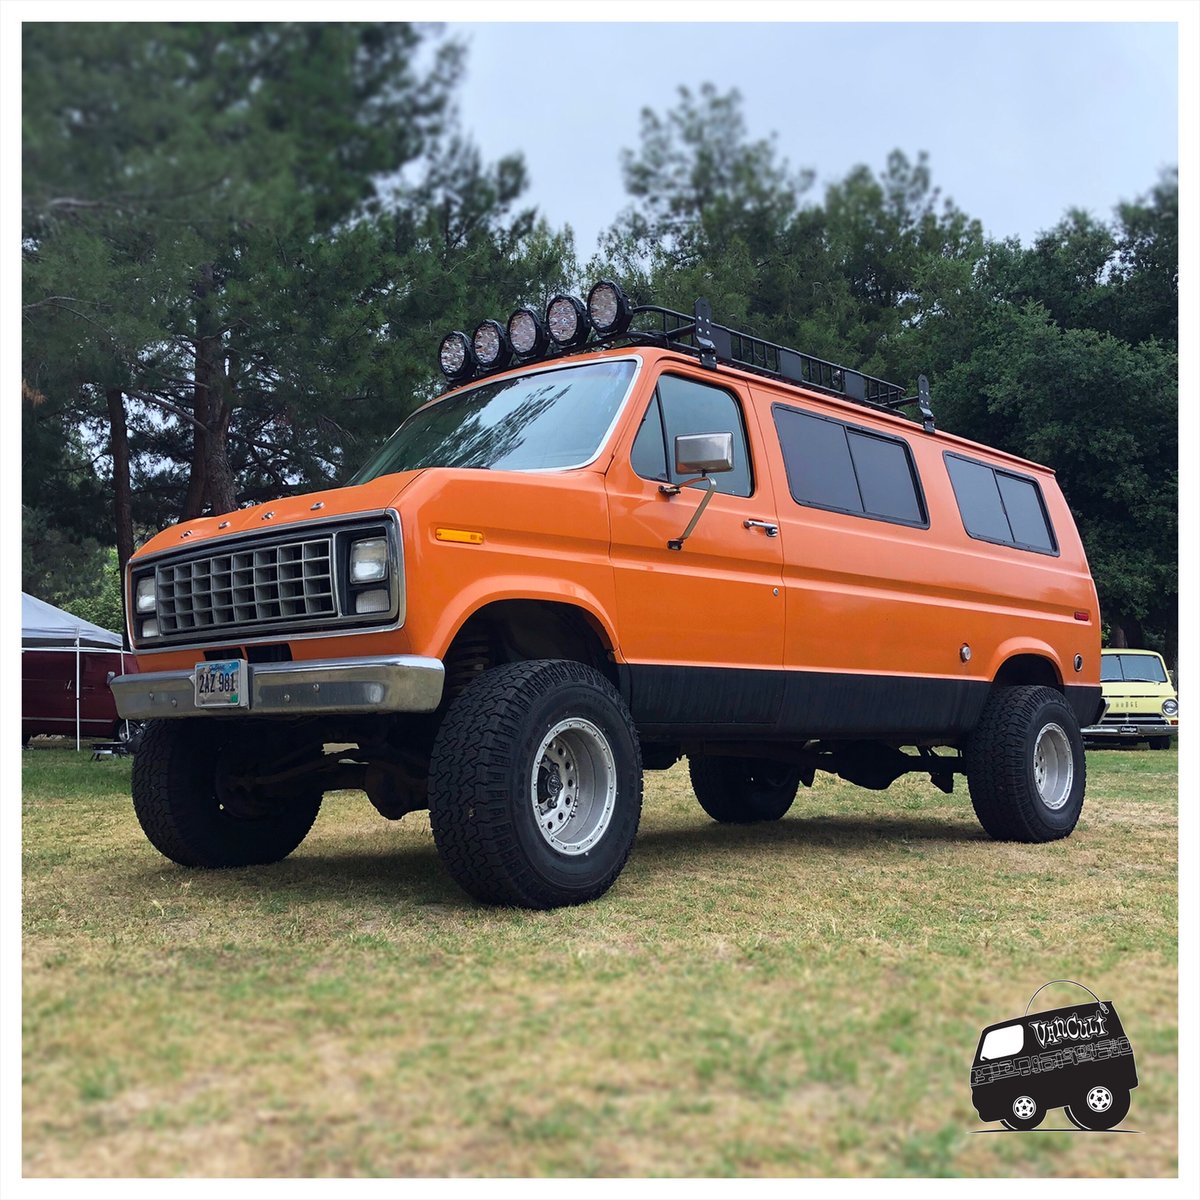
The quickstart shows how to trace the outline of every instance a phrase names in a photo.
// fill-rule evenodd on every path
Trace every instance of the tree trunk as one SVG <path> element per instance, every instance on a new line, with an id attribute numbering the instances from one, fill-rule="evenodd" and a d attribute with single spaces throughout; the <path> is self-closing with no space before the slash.
<path id="1" fill-rule="evenodd" d="M 110 426 L 110 443 L 112 456 L 114 520 L 119 567 L 123 579 L 126 565 L 133 553 L 132 506 L 128 432 L 122 389 L 109 387 L 105 392 Z M 125 604 L 124 588 L 122 588 L 123 609 Z"/>
<path id="2" fill-rule="evenodd" d="M 206 440 L 206 455 L 205 464 L 207 493 L 211 510 L 214 514 L 229 512 L 237 507 L 236 485 L 228 456 L 228 431 L 231 409 L 222 399 L 216 398 L 210 409 L 209 429 Z"/>
<path id="3" fill-rule="evenodd" d="M 185 518 L 198 515 L 205 500 L 213 514 L 228 512 L 237 507 L 236 485 L 228 457 L 228 430 L 231 412 L 227 399 L 223 342 L 213 312 L 214 275 L 212 263 L 202 265 L 194 292 L 196 303 L 196 322 L 194 380 L 194 413 L 205 429 L 195 429 L 191 474 L 186 502 Z"/>
<path id="4" fill-rule="evenodd" d="M 205 430 L 192 426 L 193 444 L 188 485 L 180 520 L 188 520 L 202 514 L 206 492 L 206 448 L 207 438 Z M 193 405 L 193 414 L 198 422 L 207 425 L 208 411 L 206 389 L 196 384 L 194 388 Z"/>

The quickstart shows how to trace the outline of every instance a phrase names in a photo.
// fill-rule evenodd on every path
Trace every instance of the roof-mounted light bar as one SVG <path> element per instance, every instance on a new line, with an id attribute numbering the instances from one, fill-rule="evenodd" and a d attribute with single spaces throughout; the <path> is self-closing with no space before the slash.
<path id="1" fill-rule="evenodd" d="M 564 353 L 584 347 L 593 331 L 601 341 L 619 337 L 627 331 L 636 310 L 618 284 L 602 279 L 589 291 L 586 305 L 574 296 L 561 293 L 552 297 L 543 313 L 529 306 L 522 306 L 513 311 L 505 325 L 490 319 L 479 322 L 470 338 L 460 331 L 453 331 L 443 338 L 439 351 L 439 363 L 444 374 L 453 382 L 463 382 L 478 374 L 484 374 L 503 369 L 514 359 L 525 362 L 540 358 L 549 353 Z"/>
<path id="2" fill-rule="evenodd" d="M 926 380 L 922 377 L 917 395 L 907 396 L 903 387 L 715 323 L 707 301 L 699 298 L 690 314 L 650 304 L 634 306 L 616 282 L 600 279 L 588 292 L 586 305 L 573 295 L 558 294 L 551 298 L 543 314 L 528 305 L 515 309 L 504 326 L 491 319 L 479 322 L 470 338 L 459 330 L 445 335 L 439 349 L 439 363 L 445 376 L 456 384 L 506 368 L 514 359 L 520 364 L 585 350 L 593 333 L 595 347 L 622 340 L 635 345 L 654 345 L 698 356 L 702 365 L 714 369 L 723 364 L 847 399 L 868 407 L 895 412 L 912 408 L 918 410 L 927 431 L 935 428 Z"/>

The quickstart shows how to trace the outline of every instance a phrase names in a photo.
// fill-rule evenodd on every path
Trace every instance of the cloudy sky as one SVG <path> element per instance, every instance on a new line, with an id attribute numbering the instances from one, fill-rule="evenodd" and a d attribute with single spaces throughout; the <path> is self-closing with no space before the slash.
<path id="1" fill-rule="evenodd" d="M 673 104 L 679 84 L 695 89 L 704 82 L 741 91 L 750 136 L 777 135 L 780 152 L 792 165 L 817 171 L 816 191 L 860 162 L 881 169 L 891 148 L 929 152 L 934 183 L 996 236 L 1016 235 L 1027 241 L 1075 205 L 1107 218 L 1116 202 L 1143 194 L 1178 157 L 1176 35 L 1174 24 L 1124 23 L 1094 24 L 451 24 L 447 28 L 469 42 L 468 75 L 460 98 L 463 123 L 489 159 L 520 149 L 532 175 L 528 198 L 555 224 L 571 223 L 583 259 L 594 249 L 597 235 L 627 202 L 621 183 L 619 150 L 638 145 L 638 113 L 646 105 L 662 112 Z"/>

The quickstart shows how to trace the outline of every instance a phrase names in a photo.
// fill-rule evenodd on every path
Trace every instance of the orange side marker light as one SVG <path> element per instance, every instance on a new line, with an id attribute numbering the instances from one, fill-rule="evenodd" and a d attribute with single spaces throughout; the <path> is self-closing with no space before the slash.
<path id="1" fill-rule="evenodd" d="M 478 545 L 484 543 L 484 536 L 482 532 L 449 528 L 437 527 L 435 531 L 435 537 L 437 541 L 456 543 Z"/>

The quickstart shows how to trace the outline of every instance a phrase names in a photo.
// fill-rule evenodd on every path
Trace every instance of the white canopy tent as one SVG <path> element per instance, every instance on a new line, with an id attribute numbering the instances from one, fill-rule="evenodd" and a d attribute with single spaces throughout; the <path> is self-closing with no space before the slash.
<path id="1" fill-rule="evenodd" d="M 49 604 L 26 593 L 22 593 L 22 649 L 68 653 L 75 656 L 76 750 L 81 749 L 81 652 L 114 654 L 120 658 L 112 667 L 119 673 L 123 673 L 125 654 L 121 636 Z"/>
<path id="2" fill-rule="evenodd" d="M 22 645 L 41 648 L 53 647 L 122 648 L 121 636 L 53 606 L 26 593 L 22 593 Z"/>

